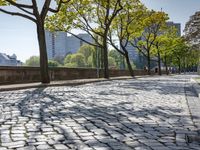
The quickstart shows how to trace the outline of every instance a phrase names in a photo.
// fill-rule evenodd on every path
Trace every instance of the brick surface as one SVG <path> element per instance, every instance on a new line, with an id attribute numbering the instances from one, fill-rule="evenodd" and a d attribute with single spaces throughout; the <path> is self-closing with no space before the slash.
<path id="1" fill-rule="evenodd" d="M 136 79 L 107 81 L 76 86 L 65 86 L 38 88 L 0 92 L 0 149 L 19 149 L 71 149 L 84 150 L 82 149 L 93 150 L 138 149 L 144 150 L 171 149 L 200 149 L 200 143 L 187 143 L 185 139 L 185 134 L 198 135 L 198 128 L 194 124 L 194 119 L 192 119 L 188 108 L 187 93 L 186 89 L 190 87 L 189 80 L 192 76 L 185 76 L 181 75 L 177 76 L 151 77 Z"/>

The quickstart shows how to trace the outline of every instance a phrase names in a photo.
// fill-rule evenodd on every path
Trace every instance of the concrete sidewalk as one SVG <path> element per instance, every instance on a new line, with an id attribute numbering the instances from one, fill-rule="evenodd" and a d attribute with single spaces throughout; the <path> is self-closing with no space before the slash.
<path id="1" fill-rule="evenodd" d="M 53 86 L 74 86 L 84 84 L 96 82 L 99 82 L 113 80 L 121 80 L 134 79 L 132 78 L 134 77 L 127 76 L 124 76 L 120 77 L 113 77 L 109 79 L 102 78 L 88 79 L 84 79 L 68 80 L 56 81 L 52 81 L 48 84 L 43 84 L 39 82 L 30 83 L 14 84 L 4 85 L 0 85 L 0 91 L 6 91 L 15 90 L 31 88 L 37 88 Z M 138 78 L 150 76 L 148 75 L 146 76 L 135 76 L 134 78 Z"/>

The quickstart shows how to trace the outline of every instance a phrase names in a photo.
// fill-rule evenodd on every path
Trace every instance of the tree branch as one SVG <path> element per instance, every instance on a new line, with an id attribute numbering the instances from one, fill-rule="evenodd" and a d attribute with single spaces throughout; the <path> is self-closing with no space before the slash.
<path id="1" fill-rule="evenodd" d="M 16 12 L 12 12 L 5 10 L 1 8 L 0 7 L 0 11 L 13 16 L 20 16 L 30 20 L 36 23 L 36 19 L 33 18 L 27 15 L 20 13 Z"/>
<path id="2" fill-rule="evenodd" d="M 88 40 L 84 40 L 84 39 L 69 31 L 65 31 L 68 33 L 82 41 L 90 45 L 101 48 L 102 47 L 97 44 L 92 43 L 87 41 Z"/>
<path id="3" fill-rule="evenodd" d="M 12 0 L 4 0 L 14 6 L 19 7 L 17 8 L 21 7 L 22 8 L 33 9 L 33 6 L 31 5 L 29 5 L 17 3 Z"/>
<path id="4" fill-rule="evenodd" d="M 51 1 L 52 0 L 46 0 L 44 4 L 40 15 L 42 20 L 44 20 L 48 12 Z"/>
<path id="5" fill-rule="evenodd" d="M 36 18 L 36 20 L 40 20 L 40 15 L 38 9 L 36 0 L 32 0 L 33 8 L 33 13 Z"/>
<path id="6" fill-rule="evenodd" d="M 48 10 L 53 13 L 55 13 L 59 12 L 61 7 L 63 3 L 67 3 L 71 1 L 69 0 L 68 0 L 65 2 L 62 0 L 60 0 L 58 5 L 57 9 L 49 8 Z"/>

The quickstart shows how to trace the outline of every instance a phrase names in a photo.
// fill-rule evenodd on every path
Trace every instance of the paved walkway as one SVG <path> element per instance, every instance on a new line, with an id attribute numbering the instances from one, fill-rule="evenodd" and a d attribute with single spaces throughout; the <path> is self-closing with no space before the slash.
<path id="1" fill-rule="evenodd" d="M 15 90 L 31 88 L 42 88 L 56 86 L 73 86 L 85 84 L 90 83 L 106 81 L 111 80 L 121 80 L 132 79 L 132 77 L 128 76 L 123 76 L 121 77 L 112 77 L 109 79 L 101 78 L 83 79 L 67 80 L 56 81 L 52 81 L 48 84 L 42 84 L 41 82 L 27 83 L 14 84 L 0 85 L 0 91 L 6 91 Z M 147 77 L 149 76 L 147 75 L 145 76 L 136 76 L 136 78 Z"/>
<path id="2" fill-rule="evenodd" d="M 63 86 L 34 89 L 29 89 L 12 91 L 0 92 L 0 150 L 8 149 L 27 150 L 61 149 L 96 150 L 149 150 L 200 150 L 200 144 L 194 142 L 188 144 L 185 139 L 185 134 L 193 136 L 197 135 L 197 129 L 191 118 L 187 100 L 185 94 L 185 88 L 187 88 L 190 76 L 172 76 L 168 77 L 152 77 L 136 79 L 124 80 L 107 81 L 76 86 Z"/>

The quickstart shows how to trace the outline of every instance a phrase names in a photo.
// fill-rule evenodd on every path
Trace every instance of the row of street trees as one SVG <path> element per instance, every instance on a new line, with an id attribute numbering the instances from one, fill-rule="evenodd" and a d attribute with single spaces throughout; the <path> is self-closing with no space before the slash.
<path id="1" fill-rule="evenodd" d="M 158 63 L 159 73 L 161 76 L 161 62 L 164 62 L 167 72 L 169 64 L 170 65 L 178 66 L 180 72 L 182 66 L 187 66 L 193 57 L 188 57 L 188 55 L 192 56 L 194 52 L 192 49 L 183 38 L 177 36 L 177 32 L 175 28 L 167 25 L 168 15 L 161 11 L 148 10 L 139 0 L 60 0 L 56 0 L 54 4 L 51 5 L 52 0 L 47 0 L 42 3 L 35 0 L 31 0 L 29 4 L 22 4 L 18 3 L 14 0 L 0 0 L 0 5 L 2 5 L 0 11 L 12 15 L 20 16 L 30 20 L 36 23 L 40 50 L 40 62 L 42 81 L 44 83 L 49 83 L 48 69 L 48 65 L 44 32 L 44 27 L 52 31 L 65 31 L 79 38 L 77 35 L 72 32 L 74 29 L 81 30 L 87 33 L 93 38 L 94 42 L 90 43 L 82 39 L 80 39 L 100 50 L 101 58 L 101 65 L 104 69 L 104 77 L 109 79 L 108 56 L 108 47 L 109 43 L 119 54 L 125 58 L 131 76 L 134 76 L 134 73 L 131 62 L 129 58 L 129 52 L 126 46 L 130 45 L 138 50 L 147 60 L 148 73 L 150 74 L 152 61 L 156 61 Z M 20 10 L 17 12 L 12 12 L 4 9 L 5 5 L 9 5 L 17 7 Z M 51 8 L 52 5 L 56 8 Z"/>
<path id="2" fill-rule="evenodd" d="M 72 31 L 72 29 L 76 29 L 84 31 L 90 35 L 95 42 L 94 43 L 90 43 L 80 38 L 80 39 L 89 44 L 101 49 L 104 57 L 103 62 L 105 72 L 104 73 L 104 77 L 108 77 L 108 44 L 112 45 L 115 50 L 121 55 L 125 58 L 131 76 L 134 76 L 134 73 L 129 56 L 129 52 L 127 48 L 129 44 L 130 45 L 138 50 L 147 60 L 147 64 L 148 74 L 152 73 L 151 72 L 151 62 L 153 61 L 157 62 L 159 74 L 161 75 L 161 65 L 163 61 L 166 67 L 166 72 L 168 72 L 168 66 L 170 65 L 177 66 L 180 70 L 183 55 L 179 51 L 185 52 L 189 50 L 188 46 L 185 40 L 178 36 L 176 28 L 167 24 L 168 19 L 169 19 L 167 14 L 161 11 L 157 11 L 149 10 L 138 0 L 120 0 L 122 1 L 114 0 L 107 1 L 83 0 L 78 1 L 72 1 L 63 7 L 60 12 L 54 15 L 48 17 L 46 23 L 46 27 L 52 31 L 56 31 L 58 30 L 65 31 L 77 37 Z M 116 38 L 118 42 L 116 44 Z"/>

